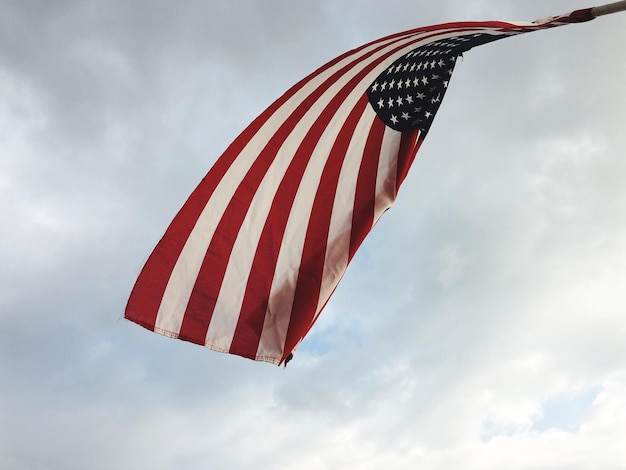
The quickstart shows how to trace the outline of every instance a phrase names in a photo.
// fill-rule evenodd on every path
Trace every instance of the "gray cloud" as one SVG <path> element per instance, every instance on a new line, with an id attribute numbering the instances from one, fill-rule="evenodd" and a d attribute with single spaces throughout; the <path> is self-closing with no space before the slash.
<path id="1" fill-rule="evenodd" d="M 383 35 L 424 24 L 471 19 L 531 19 L 588 5 L 555 0 L 548 12 L 543 2 L 444 2 L 437 6 L 394 0 L 390 2 L 238 2 L 3 2 L 0 34 L 0 348 L 0 467 L 12 470 L 55 468 L 301 468 L 619 468 L 626 428 L 623 277 L 626 273 L 626 192 L 623 188 L 624 60 L 613 48 L 625 41 L 622 15 L 514 38 L 473 49 L 458 66 L 445 101 L 396 203 L 366 240 L 328 306 L 286 370 L 225 355 L 155 335 L 120 318 L 139 268 L 175 213 L 223 149 L 261 111 L 297 80 L 342 52 Z M 577 419 L 562 419 L 568 409 Z"/>

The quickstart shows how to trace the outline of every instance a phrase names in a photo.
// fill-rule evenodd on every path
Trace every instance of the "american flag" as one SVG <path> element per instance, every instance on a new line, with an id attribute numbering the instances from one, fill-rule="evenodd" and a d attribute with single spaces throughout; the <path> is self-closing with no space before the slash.
<path id="1" fill-rule="evenodd" d="M 355 252 L 381 215 L 391 206 L 442 101 L 458 57 L 475 46 L 522 33 L 592 19 L 590 9 L 533 23 L 489 22 L 450 23 L 416 29 L 379 39 L 342 55 L 299 82 L 254 120 L 220 157 L 182 207 L 144 265 L 128 301 L 124 317 L 154 332 L 205 346 L 211 349 L 278 364 L 288 359 L 315 322 L 339 282 Z"/>

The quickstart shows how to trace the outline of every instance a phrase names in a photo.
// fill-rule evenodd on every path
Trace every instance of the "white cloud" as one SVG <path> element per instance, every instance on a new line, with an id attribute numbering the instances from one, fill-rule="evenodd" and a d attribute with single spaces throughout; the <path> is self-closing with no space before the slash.
<path id="1" fill-rule="evenodd" d="M 612 46 L 625 42 L 622 16 L 501 41 L 469 51 L 457 69 L 444 103 L 396 203 L 365 241 L 324 313 L 285 371 L 155 335 L 119 318 L 140 266 L 181 204 L 219 154 L 244 126 L 291 84 L 327 60 L 366 41 L 412 26 L 463 19 L 531 19 L 584 6 L 558 0 L 548 12 L 544 3 L 443 2 L 435 8 L 410 2 L 272 2 L 271 6 L 240 1 L 190 2 L 154 2 L 150 8 L 131 2 L 4 2 L 0 27 L 0 280 L 0 467 L 15 470 L 55 468 L 133 469 L 256 468 L 424 469 L 626 468 L 623 444 L 626 434 L 626 357 L 623 282 L 626 272 L 626 215 L 623 62 Z"/>

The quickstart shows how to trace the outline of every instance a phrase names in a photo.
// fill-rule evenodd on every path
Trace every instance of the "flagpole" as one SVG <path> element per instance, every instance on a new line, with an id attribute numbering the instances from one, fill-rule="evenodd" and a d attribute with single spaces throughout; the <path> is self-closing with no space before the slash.
<path id="1" fill-rule="evenodd" d="M 578 10 L 568 15 L 563 16 L 575 16 L 579 17 L 579 21 L 587 21 L 602 16 L 624 11 L 626 11 L 626 0 L 616 2 L 596 7 Z M 532 22 L 539 25 L 551 22 L 560 17 L 561 16 L 550 16 L 550 17 L 539 19 Z"/>
<path id="2" fill-rule="evenodd" d="M 596 17 L 610 14 L 622 11 L 626 11 L 626 0 L 621 1 L 593 8 L 591 10 L 593 17 Z"/>

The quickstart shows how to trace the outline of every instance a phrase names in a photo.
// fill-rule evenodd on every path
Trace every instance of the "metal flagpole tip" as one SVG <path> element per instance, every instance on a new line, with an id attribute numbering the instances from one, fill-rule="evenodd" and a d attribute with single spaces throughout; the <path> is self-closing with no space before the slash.
<path id="1" fill-rule="evenodd" d="M 593 16 L 595 17 L 602 16 L 619 12 L 626 11 L 626 0 L 621 1 L 593 8 L 591 10 Z"/>

